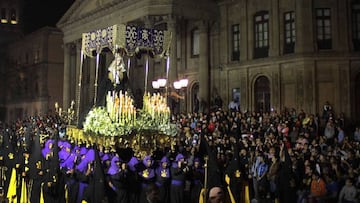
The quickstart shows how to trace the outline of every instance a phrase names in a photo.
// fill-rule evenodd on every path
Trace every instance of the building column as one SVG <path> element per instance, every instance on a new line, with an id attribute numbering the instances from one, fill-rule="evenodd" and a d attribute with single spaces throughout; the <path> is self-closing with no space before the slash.
<path id="1" fill-rule="evenodd" d="M 88 103 L 91 104 L 95 105 L 94 102 L 95 92 L 95 88 L 97 88 L 100 86 L 95 87 L 95 83 L 96 65 L 96 57 L 92 58 L 89 57 L 88 59 L 89 65 L 89 72 L 90 76 L 89 81 L 88 95 L 89 95 L 88 99 Z M 99 82 L 100 82 L 98 79 L 97 83 L 99 86 Z M 99 90 L 96 91 L 99 92 Z M 96 99 L 99 100 L 99 98 Z"/>
<path id="2" fill-rule="evenodd" d="M 296 1 L 295 4 L 295 12 L 296 36 L 295 49 L 295 53 L 310 53 L 314 52 L 314 35 L 308 33 L 314 33 L 313 30 L 313 16 L 308 14 L 314 13 L 313 12 L 312 0 L 302 0 L 300 1 Z"/>
<path id="3" fill-rule="evenodd" d="M 349 51 L 350 49 L 351 44 L 348 43 L 351 42 L 351 38 L 349 32 L 349 26 L 351 26 L 351 24 L 342 22 L 351 22 L 348 17 L 348 8 L 349 2 L 347 1 L 339 1 L 337 11 L 336 9 L 337 17 L 337 21 L 332 24 L 337 25 L 335 23 L 337 23 L 338 27 L 338 30 L 341 30 L 341 32 L 333 32 L 333 39 L 334 49 L 345 52 Z M 343 40 L 336 40 L 338 39 L 345 39 Z"/>
<path id="4" fill-rule="evenodd" d="M 65 110 L 69 108 L 70 102 L 70 46 L 69 44 L 65 44 L 64 47 L 64 74 L 63 93 L 63 101 L 62 105 L 60 104 L 63 108 Z"/>
<path id="5" fill-rule="evenodd" d="M 173 82 L 177 80 L 177 39 L 176 18 L 172 17 L 169 17 L 169 19 L 167 23 L 168 29 L 171 33 L 172 37 L 171 39 L 170 54 L 170 64 L 169 73 L 168 84 L 172 84 Z"/>
<path id="6" fill-rule="evenodd" d="M 271 1 L 271 5 L 270 16 L 271 16 L 270 21 L 270 25 L 268 29 L 269 29 L 270 35 L 270 42 L 269 40 L 270 45 L 269 52 L 269 56 L 279 56 L 280 54 L 280 50 L 282 50 L 279 46 L 280 35 L 279 30 L 280 25 L 279 12 L 279 0 L 273 0 Z"/>
<path id="7" fill-rule="evenodd" d="M 209 64 L 208 59 L 209 55 L 208 34 L 208 22 L 203 20 L 200 24 L 199 29 L 199 95 L 200 105 L 205 101 L 207 106 L 203 106 L 203 109 L 207 108 L 209 104 Z"/>
<path id="8" fill-rule="evenodd" d="M 80 73 L 81 59 L 81 41 L 79 40 L 75 42 L 76 49 L 75 68 L 75 78 L 76 82 L 75 87 L 76 85 L 76 92 L 75 90 L 76 96 L 75 94 L 76 102 L 75 100 L 76 113 L 77 123 L 75 124 L 79 124 L 80 120 L 81 110 L 82 112 L 81 107 L 83 102 L 82 101 L 81 86 L 82 81 L 78 80 L 80 79 L 80 75 L 82 71 Z"/>

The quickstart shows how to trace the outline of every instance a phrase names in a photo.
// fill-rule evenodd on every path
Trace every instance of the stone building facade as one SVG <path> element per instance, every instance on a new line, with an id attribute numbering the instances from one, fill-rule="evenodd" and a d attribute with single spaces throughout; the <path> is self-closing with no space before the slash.
<path id="1" fill-rule="evenodd" d="M 183 110 L 193 111 L 195 97 L 199 98 L 206 110 L 210 105 L 217 94 L 223 99 L 223 108 L 227 109 L 227 105 L 234 97 L 238 99 L 241 110 L 258 111 L 280 111 L 286 108 L 302 109 L 308 113 L 321 113 L 325 102 L 329 101 L 336 113 L 343 112 L 346 116 L 359 121 L 360 105 L 360 2 L 355 0 L 201 0 L 197 1 L 189 0 L 176 1 L 164 0 L 77 0 L 56 25 L 64 32 L 64 72 L 63 103 L 65 108 L 80 95 L 80 111 L 85 112 L 92 104 L 94 94 L 95 58 L 86 58 L 83 62 L 80 57 L 82 32 L 83 33 L 117 24 L 128 24 L 151 28 L 164 29 L 172 31 L 172 40 L 170 48 L 170 69 L 168 84 L 178 79 L 185 78 L 189 79 L 189 86 L 183 91 L 187 95 L 181 104 Z M 144 91 L 144 58 L 135 58 L 131 59 L 130 82 L 133 92 Z M 164 77 L 166 61 L 154 58 L 150 63 L 150 80 Z M 104 50 L 100 58 L 100 81 L 106 77 L 106 69 L 113 57 L 109 51 Z M 81 90 L 79 86 L 80 64 L 83 65 Z M 103 88 L 100 83 L 99 88 Z"/>
<path id="2" fill-rule="evenodd" d="M 6 81 L 7 86 L 5 87 L 6 121 L 13 121 L 19 118 L 24 118 L 28 116 L 39 115 L 44 115 L 50 110 L 54 110 L 54 105 L 56 101 L 62 104 L 63 82 L 63 72 L 64 72 L 62 40 L 63 36 L 62 32 L 56 28 L 44 27 L 9 44 L 7 50 L 7 56 Z"/>

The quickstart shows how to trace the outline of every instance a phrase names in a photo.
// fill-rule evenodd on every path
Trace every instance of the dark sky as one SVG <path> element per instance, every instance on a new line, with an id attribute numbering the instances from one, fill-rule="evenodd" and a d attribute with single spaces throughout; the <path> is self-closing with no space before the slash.
<path id="1" fill-rule="evenodd" d="M 24 31 L 26 34 L 34 31 L 45 26 L 50 26 L 55 27 L 57 23 L 60 19 L 70 7 L 75 0 L 24 0 L 23 21 Z"/>

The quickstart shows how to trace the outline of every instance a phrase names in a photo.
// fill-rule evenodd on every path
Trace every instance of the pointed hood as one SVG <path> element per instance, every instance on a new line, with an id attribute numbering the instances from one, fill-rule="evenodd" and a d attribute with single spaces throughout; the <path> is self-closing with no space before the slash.
<path id="1" fill-rule="evenodd" d="M 239 145 L 237 141 L 239 139 L 236 139 L 236 143 L 234 143 L 234 154 L 231 161 L 230 162 L 227 168 L 225 173 L 231 178 L 233 178 L 234 174 L 238 171 L 239 172 L 243 171 L 241 169 L 240 157 L 239 154 L 240 150 L 239 149 Z M 239 173 L 238 177 L 235 175 L 236 178 L 239 178 L 240 176 L 240 174 Z"/>
<path id="2" fill-rule="evenodd" d="M 36 134 L 33 139 L 32 148 L 30 156 L 30 166 L 31 164 L 30 170 L 30 174 L 34 175 L 35 172 L 36 174 L 36 163 L 40 161 L 41 163 L 42 157 L 41 147 L 40 140 L 40 134 L 38 129 L 36 133 Z"/>
<path id="3" fill-rule="evenodd" d="M 216 156 L 211 149 L 208 142 L 207 141 L 204 137 L 205 136 L 201 136 L 200 150 L 201 152 L 204 156 L 208 156 L 207 169 L 208 170 L 207 187 L 208 189 L 214 187 L 218 186 L 222 186 L 222 174 L 217 162 Z"/>
<path id="4" fill-rule="evenodd" d="M 95 145 L 94 150 L 95 157 L 94 164 L 94 168 L 93 181 L 92 183 L 94 187 L 94 191 L 92 192 L 93 196 L 93 202 L 103 202 L 103 201 L 105 194 L 105 177 L 104 172 L 98 150 Z"/>

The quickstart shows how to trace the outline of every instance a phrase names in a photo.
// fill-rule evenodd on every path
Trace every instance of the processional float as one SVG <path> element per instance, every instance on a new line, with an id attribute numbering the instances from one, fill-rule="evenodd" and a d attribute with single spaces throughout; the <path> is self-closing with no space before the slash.
<path id="1" fill-rule="evenodd" d="M 156 146 L 171 146 L 173 136 L 176 135 L 176 126 L 170 122 L 170 110 L 167 104 L 167 94 L 163 95 L 158 94 L 150 94 L 147 89 L 149 65 L 149 57 L 146 55 L 145 72 L 145 79 L 143 101 L 143 105 L 142 109 L 136 109 L 133 99 L 126 90 L 119 90 L 114 89 L 107 92 L 105 106 L 96 106 L 97 100 L 99 69 L 99 56 L 105 47 L 111 50 L 115 58 L 108 68 L 109 74 L 109 78 L 115 86 L 121 83 L 125 73 L 130 74 L 130 58 L 139 52 L 145 51 L 155 56 L 166 60 L 166 74 L 168 78 L 170 60 L 169 55 L 169 46 L 171 42 L 171 33 L 168 31 L 136 27 L 122 24 L 118 24 L 105 28 L 85 33 L 82 36 L 82 45 L 79 75 L 79 86 L 76 98 L 77 107 L 74 109 L 73 101 L 69 112 L 72 112 L 74 118 L 79 122 L 79 116 L 81 100 L 81 86 L 83 67 L 83 62 L 86 57 L 96 57 L 96 65 L 94 101 L 94 106 L 88 113 L 81 129 L 71 125 L 67 126 L 67 136 L 72 142 L 83 143 L 98 144 L 113 149 L 118 146 L 125 147 L 132 147 L 136 153 L 148 153 Z M 124 60 L 124 56 L 128 57 L 127 64 Z M 61 114 L 57 107 L 56 111 Z"/>

